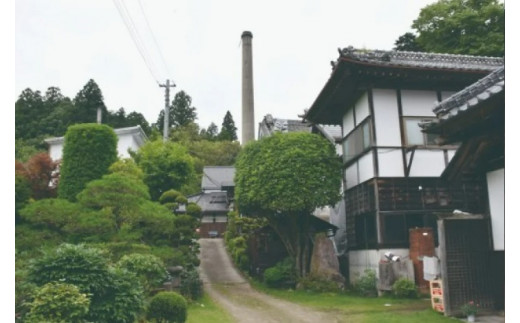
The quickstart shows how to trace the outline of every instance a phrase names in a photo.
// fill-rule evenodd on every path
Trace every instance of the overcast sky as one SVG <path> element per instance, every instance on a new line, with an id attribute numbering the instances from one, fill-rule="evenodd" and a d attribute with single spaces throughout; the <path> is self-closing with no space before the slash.
<path id="1" fill-rule="evenodd" d="M 178 91 L 183 90 L 191 96 L 193 105 L 197 108 L 199 126 L 206 127 L 213 121 L 220 128 L 226 110 L 230 111 L 240 132 L 241 120 L 241 58 L 240 35 L 246 30 L 253 32 L 253 66 L 256 136 L 259 123 L 268 112 L 275 117 L 294 119 L 311 105 L 329 77 L 331 70 L 330 61 L 338 58 L 337 49 L 351 45 L 358 48 L 391 50 L 397 37 L 408 31 L 422 8 L 434 0 L 388 0 L 340 1 L 320 0 L 275 1 L 143 0 L 110 1 L 106 0 L 16 0 L 15 5 L 15 100 L 26 87 L 43 92 L 50 86 L 58 86 L 64 95 L 73 98 L 89 79 L 94 79 L 101 88 L 107 108 L 112 111 L 124 107 L 127 112 L 136 111 L 142 113 L 150 124 L 156 122 L 160 110 L 164 108 L 164 89 L 157 86 L 168 78 L 176 82 L 171 97 Z M 117 8 L 122 11 L 140 41 L 148 66 L 137 48 Z"/>

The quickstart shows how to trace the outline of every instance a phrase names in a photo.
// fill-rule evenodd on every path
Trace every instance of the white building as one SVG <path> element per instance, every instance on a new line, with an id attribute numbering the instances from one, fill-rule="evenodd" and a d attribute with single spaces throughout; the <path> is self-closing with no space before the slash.
<path id="1" fill-rule="evenodd" d="M 504 64 L 504 59 L 500 58 L 410 52 L 357 50 L 351 47 L 340 50 L 338 61 L 334 62 L 331 76 L 304 117 L 309 123 L 342 126 L 343 161 L 345 182 L 345 219 L 347 235 L 349 279 L 352 283 L 367 269 L 373 269 L 378 273 L 378 265 L 387 251 L 404 258 L 410 257 L 409 229 L 432 227 L 437 234 L 437 213 L 450 212 L 457 209 L 473 213 L 486 214 L 488 209 L 486 182 L 480 178 L 465 178 L 455 182 L 448 182 L 439 177 L 455 154 L 457 145 L 438 146 L 435 135 L 423 133 L 419 124 L 435 118 L 434 105 L 478 80 Z M 435 235 L 435 248 L 438 248 L 438 239 Z"/>
<path id="2" fill-rule="evenodd" d="M 118 143 L 117 148 L 119 158 L 130 158 L 129 150 L 136 151 L 149 139 L 138 124 L 138 126 L 114 129 L 114 131 L 118 138 Z M 49 154 L 52 159 L 56 161 L 62 158 L 63 147 L 64 141 L 64 137 L 55 137 L 51 138 L 45 139 L 45 141 L 49 146 Z"/>

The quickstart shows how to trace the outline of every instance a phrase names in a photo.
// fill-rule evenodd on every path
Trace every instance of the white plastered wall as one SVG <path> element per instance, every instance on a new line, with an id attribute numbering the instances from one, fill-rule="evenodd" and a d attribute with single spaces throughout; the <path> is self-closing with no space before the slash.
<path id="1" fill-rule="evenodd" d="M 354 282 L 364 275 L 366 269 L 373 270 L 376 272 L 376 276 L 379 277 L 379 263 L 381 259 L 385 259 L 384 253 L 388 252 L 392 252 L 391 253 L 404 259 L 409 257 L 409 249 L 405 248 L 400 249 L 382 249 L 376 250 L 372 249 L 368 250 L 358 250 L 349 252 L 349 280 L 351 283 Z"/>
<path id="2" fill-rule="evenodd" d="M 397 101 L 397 94 L 395 90 L 390 90 L 374 89 L 373 94 L 374 116 L 377 142 L 377 146 L 401 146 L 400 124 Z"/>
<path id="3" fill-rule="evenodd" d="M 441 150 L 423 150 L 417 149 L 415 152 L 411 167 L 410 173 L 410 177 L 439 177 L 445 169 L 445 165 L 444 152 Z M 407 163 L 409 163 L 412 153 L 413 152 L 408 152 L 406 156 Z"/>
<path id="4" fill-rule="evenodd" d="M 504 168 L 486 173 L 487 180 L 489 201 L 489 202 L 494 249 L 496 251 L 504 251 L 505 249 L 504 233 L 505 223 L 504 195 L 505 175 Z"/>
<path id="5" fill-rule="evenodd" d="M 402 151 L 401 149 L 387 148 L 380 148 L 377 150 L 378 154 L 379 177 L 404 177 L 404 172 Z"/>
<path id="6" fill-rule="evenodd" d="M 355 112 L 356 126 L 360 124 L 364 119 L 370 115 L 369 105 L 368 96 L 366 92 L 359 98 L 355 105 Z"/>
<path id="7" fill-rule="evenodd" d="M 401 90 L 401 96 L 402 110 L 403 116 L 428 116 L 435 117 L 433 110 L 433 108 L 437 101 L 437 95 L 435 91 L 404 90 Z"/>

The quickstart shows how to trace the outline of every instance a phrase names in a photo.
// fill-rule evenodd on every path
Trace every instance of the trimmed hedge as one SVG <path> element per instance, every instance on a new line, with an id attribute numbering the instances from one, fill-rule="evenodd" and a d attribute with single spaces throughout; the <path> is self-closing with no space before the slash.
<path id="1" fill-rule="evenodd" d="M 69 127 L 64 139 L 63 156 L 62 165 L 60 171 L 60 181 L 58 189 L 58 197 L 72 201 L 76 201 L 76 195 L 84 189 L 87 183 L 93 180 L 98 179 L 108 172 L 109 167 L 117 160 L 117 143 L 118 139 L 112 128 L 106 125 L 100 124 L 78 124 Z"/>

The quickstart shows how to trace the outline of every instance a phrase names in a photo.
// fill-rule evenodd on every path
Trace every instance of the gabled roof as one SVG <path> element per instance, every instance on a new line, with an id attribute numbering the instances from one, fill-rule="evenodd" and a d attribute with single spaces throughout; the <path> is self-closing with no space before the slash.
<path id="1" fill-rule="evenodd" d="M 439 120 L 434 121 L 438 123 L 463 113 L 468 110 L 473 108 L 487 100 L 490 100 L 493 96 L 498 95 L 505 90 L 505 67 L 502 66 L 490 74 L 459 92 L 449 97 L 436 105 L 433 110 Z"/>
<path id="2" fill-rule="evenodd" d="M 451 96 L 434 106 L 433 110 L 438 118 L 421 125 L 425 132 L 440 134 L 443 141 L 448 142 L 459 140 L 463 134 L 471 132 L 473 128 L 478 128 L 484 122 L 489 122 L 492 116 L 502 118 L 504 111 L 496 111 L 504 109 L 505 75 L 505 68 L 502 66 L 483 78 Z"/>
<path id="3" fill-rule="evenodd" d="M 471 70 L 478 71 L 491 71 L 504 64 L 503 58 L 477 56 L 431 53 L 418 52 L 398 51 L 372 50 L 355 49 L 351 46 L 346 48 L 338 50 L 340 54 L 338 61 L 344 60 L 366 65 L 383 66 L 430 69 L 441 69 L 462 70 L 467 71 Z"/>
<path id="4" fill-rule="evenodd" d="M 324 124 L 341 125 L 343 115 L 367 89 L 375 88 L 392 89 L 407 89 L 445 91 L 459 91 L 483 77 L 504 64 L 504 58 L 486 57 L 463 55 L 373 50 L 362 50 L 349 47 L 339 50 L 339 58 L 332 64 L 333 70 L 329 79 L 310 108 L 306 112 L 304 118 L 316 124 Z"/>
<path id="5" fill-rule="evenodd" d="M 221 190 L 225 187 L 234 187 L 234 178 L 235 170 L 234 166 L 205 166 L 203 170 L 203 174 L 201 186 L 202 190 Z"/>

